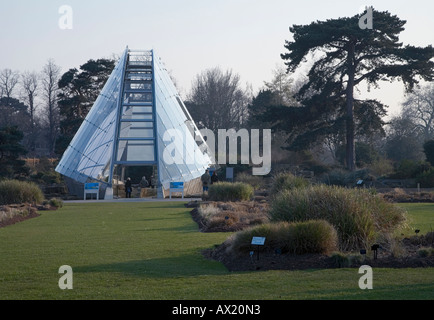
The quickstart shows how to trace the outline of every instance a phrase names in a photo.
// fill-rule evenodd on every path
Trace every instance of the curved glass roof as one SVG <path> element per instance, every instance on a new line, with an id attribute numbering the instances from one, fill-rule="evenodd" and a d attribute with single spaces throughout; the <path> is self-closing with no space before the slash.
<path id="1" fill-rule="evenodd" d="M 201 145 L 205 143 L 181 99 L 161 59 L 152 51 L 134 51 L 127 48 L 118 62 L 97 99 L 56 167 L 56 171 L 79 182 L 84 183 L 89 180 L 96 180 L 111 185 L 114 165 L 157 165 L 159 181 L 165 189 L 169 188 L 170 182 L 181 181 L 186 182 L 201 176 L 211 163 L 209 156 L 201 151 Z"/>

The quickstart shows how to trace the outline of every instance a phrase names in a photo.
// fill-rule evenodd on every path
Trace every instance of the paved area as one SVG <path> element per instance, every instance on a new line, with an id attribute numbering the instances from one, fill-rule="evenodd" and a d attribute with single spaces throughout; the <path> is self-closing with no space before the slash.
<path id="1" fill-rule="evenodd" d="M 103 199 L 98 200 L 94 199 L 82 200 L 64 200 L 64 203 L 101 203 L 106 202 L 104 203 L 111 202 L 183 202 L 198 201 L 202 201 L 202 199 L 200 198 L 171 198 L 173 199 L 167 198 L 163 199 L 153 198 L 116 198 L 118 199 L 102 200 Z"/>

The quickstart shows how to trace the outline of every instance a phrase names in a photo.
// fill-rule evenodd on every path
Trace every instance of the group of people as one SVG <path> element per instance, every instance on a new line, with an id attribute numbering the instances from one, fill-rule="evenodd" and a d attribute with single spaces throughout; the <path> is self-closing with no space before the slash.
<path id="1" fill-rule="evenodd" d="M 212 175 L 209 174 L 209 170 L 207 169 L 203 175 L 201 176 L 201 180 L 203 188 L 203 192 L 208 191 L 210 185 L 219 181 L 219 178 L 215 169 L 212 174 Z M 153 177 L 152 175 L 150 181 L 146 180 L 146 176 L 143 176 L 139 184 L 140 189 L 141 188 L 154 188 L 155 184 L 155 182 Z M 132 188 L 132 182 L 130 177 L 128 177 L 125 183 L 125 188 L 126 198 L 131 198 Z"/>
<path id="2" fill-rule="evenodd" d="M 201 180 L 203 188 L 203 192 L 208 191 L 208 189 L 210 185 L 219 181 L 219 178 L 215 169 L 212 174 L 212 175 L 209 174 L 209 170 L 207 169 L 203 175 L 201 176 Z"/>
<path id="3" fill-rule="evenodd" d="M 153 175 L 152 175 L 149 182 L 146 178 L 146 176 L 143 176 L 139 184 L 139 187 L 142 188 L 146 188 L 151 187 L 149 188 L 154 188 L 155 184 L 154 178 Z M 132 188 L 132 182 L 130 177 L 128 177 L 125 183 L 125 188 L 126 198 L 131 198 Z"/>

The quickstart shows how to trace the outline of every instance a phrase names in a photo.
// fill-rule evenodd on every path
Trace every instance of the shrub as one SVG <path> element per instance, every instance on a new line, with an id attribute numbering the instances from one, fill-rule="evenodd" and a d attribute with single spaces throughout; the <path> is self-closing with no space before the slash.
<path id="1" fill-rule="evenodd" d="M 335 266 L 339 268 L 349 267 L 351 263 L 350 264 L 350 260 L 349 256 L 344 253 L 340 252 L 333 252 L 330 256 Z"/>
<path id="2" fill-rule="evenodd" d="M 39 187 L 35 184 L 30 182 L 26 182 L 14 180 L 5 180 L 0 182 L 0 205 L 14 204 L 29 203 L 36 203 L 40 204 L 44 199 L 43 193 Z"/>
<path id="3" fill-rule="evenodd" d="M 249 174 L 245 172 L 241 172 L 243 173 L 239 173 L 236 177 L 236 182 L 241 182 L 249 184 L 256 190 L 262 187 L 263 183 L 263 178 L 262 176 L 254 175 Z"/>
<path id="4" fill-rule="evenodd" d="M 50 206 L 54 207 L 59 208 L 63 207 L 63 201 L 61 199 L 55 198 L 51 198 L 48 202 Z"/>
<path id="5" fill-rule="evenodd" d="M 397 179 L 409 179 L 414 178 L 421 174 L 424 172 L 429 170 L 431 166 L 429 162 L 421 162 L 423 161 L 418 162 L 411 160 L 407 160 L 405 159 L 400 162 L 394 173 L 390 174 L 388 178 Z"/>
<path id="6" fill-rule="evenodd" d="M 405 221 L 405 211 L 394 205 L 373 194 L 367 189 L 349 189 L 333 186 L 318 185 L 300 189 L 287 190 L 280 193 L 273 199 L 270 205 L 270 217 L 271 221 L 286 221 L 290 222 L 323 219 L 331 223 L 337 229 L 339 240 L 339 246 L 341 250 L 356 249 L 362 247 L 366 247 L 375 237 L 380 232 L 390 232 Z"/>
<path id="7" fill-rule="evenodd" d="M 419 248 L 417 252 L 419 256 L 420 257 L 425 258 L 423 257 L 428 257 L 434 255 L 434 248 L 430 247 L 422 247 L 424 248 Z"/>
<path id="8" fill-rule="evenodd" d="M 261 205 L 253 201 L 248 202 L 242 202 L 238 203 L 230 202 L 222 202 L 202 204 L 198 207 L 198 212 L 205 231 L 237 231 L 250 226 L 268 222 L 268 214 L 263 205 Z"/>
<path id="9" fill-rule="evenodd" d="M 1 208 L 0 213 L 0 223 L 4 221 L 6 221 L 12 219 L 17 216 L 22 216 L 24 217 L 28 215 L 30 213 L 29 212 L 27 208 L 23 209 L 17 208 L 10 208 L 4 207 L 6 208 Z"/>
<path id="10" fill-rule="evenodd" d="M 254 194 L 254 190 L 252 186 L 246 183 L 238 182 L 233 183 L 229 182 L 219 182 L 213 184 L 209 187 L 208 196 L 210 201 L 239 201 L 250 200 Z"/>
<path id="11" fill-rule="evenodd" d="M 419 173 L 416 177 L 416 181 L 421 184 L 419 185 L 424 188 L 430 188 L 434 187 L 434 167 L 430 167 L 429 169 L 421 173 Z"/>
<path id="12" fill-rule="evenodd" d="M 324 220 L 313 220 L 303 222 L 293 223 L 283 222 L 262 224 L 239 232 L 233 235 L 230 239 L 230 244 L 228 250 L 234 253 L 240 253 L 252 250 L 251 243 L 252 237 L 258 236 L 267 237 L 263 248 L 268 251 L 280 249 L 282 253 L 291 253 L 298 254 L 315 253 L 326 254 L 337 249 L 337 233 L 333 226 Z"/>
<path id="13" fill-rule="evenodd" d="M 341 268 L 350 267 L 354 265 L 360 265 L 364 262 L 360 254 L 347 254 L 342 252 L 336 251 L 331 254 L 330 257 L 333 263 L 336 267 Z"/>
<path id="14" fill-rule="evenodd" d="M 321 253 L 326 254 L 337 249 L 338 240 L 337 233 L 334 227 L 328 222 L 324 220 L 310 220 L 310 221 L 294 223 L 290 225 L 290 249 L 289 251 L 297 254 L 312 253 Z"/>
<path id="15" fill-rule="evenodd" d="M 275 195 L 284 190 L 289 190 L 298 188 L 302 188 L 306 187 L 310 184 L 309 181 L 302 177 L 296 176 L 291 173 L 287 172 L 280 172 L 273 176 L 271 189 L 270 191 L 271 195 Z"/>

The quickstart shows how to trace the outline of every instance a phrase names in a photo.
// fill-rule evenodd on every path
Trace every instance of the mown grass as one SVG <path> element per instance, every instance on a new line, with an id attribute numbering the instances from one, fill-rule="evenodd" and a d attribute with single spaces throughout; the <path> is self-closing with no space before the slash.
<path id="1" fill-rule="evenodd" d="M 374 290 L 362 290 L 358 288 L 359 270 L 350 268 L 323 270 L 287 271 L 229 272 L 221 263 L 205 259 L 199 251 L 221 243 L 228 237 L 228 233 L 199 233 L 197 225 L 192 221 L 189 210 L 178 202 L 158 202 L 102 203 L 65 203 L 64 207 L 56 211 L 45 212 L 39 217 L 0 229 L 0 299 L 136 299 L 159 300 L 186 299 L 219 299 L 223 300 L 244 299 L 274 300 L 285 299 L 434 299 L 434 268 L 402 269 L 374 269 Z M 71 265 L 73 272 L 73 290 L 61 290 L 58 286 L 58 268 L 63 265 Z"/>
<path id="2" fill-rule="evenodd" d="M 415 229 L 421 230 L 419 234 L 425 234 L 429 232 L 434 231 L 434 203 L 399 203 L 398 205 L 403 208 L 406 209 L 409 215 L 409 228 L 403 232 L 407 235 L 411 236 L 415 235 Z"/>

